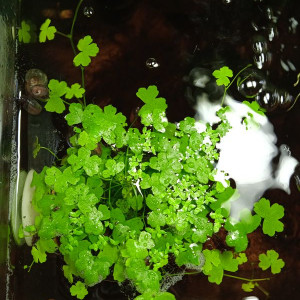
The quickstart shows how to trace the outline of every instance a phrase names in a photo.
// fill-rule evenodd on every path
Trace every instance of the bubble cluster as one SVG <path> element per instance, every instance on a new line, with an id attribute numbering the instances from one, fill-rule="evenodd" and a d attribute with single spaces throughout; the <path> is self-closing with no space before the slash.
<path id="1" fill-rule="evenodd" d="M 84 16 L 88 17 L 89 18 L 94 15 L 94 8 L 91 6 L 86 6 L 83 8 L 83 12 Z"/>

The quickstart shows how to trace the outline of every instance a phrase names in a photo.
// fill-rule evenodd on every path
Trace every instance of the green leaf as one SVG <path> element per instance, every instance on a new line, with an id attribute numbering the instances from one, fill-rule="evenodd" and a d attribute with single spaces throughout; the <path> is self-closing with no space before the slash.
<path id="1" fill-rule="evenodd" d="M 245 253 L 239 253 L 239 256 L 236 258 L 238 262 L 238 264 L 242 264 L 247 262 L 248 260 L 248 259 Z"/>
<path id="2" fill-rule="evenodd" d="M 266 254 L 260 254 L 259 256 L 260 264 L 259 262 L 259 267 L 263 270 L 265 270 L 271 267 L 271 270 L 272 274 L 276 274 L 280 273 L 285 264 L 283 260 L 282 259 L 278 259 L 279 255 L 276 251 L 272 250 L 268 250 Z"/>
<path id="3" fill-rule="evenodd" d="M 82 105 L 79 103 L 72 103 L 69 107 L 69 112 L 65 117 L 69 126 L 70 126 L 81 123 L 83 118 L 83 112 Z"/>
<path id="4" fill-rule="evenodd" d="M 21 27 L 18 31 L 18 38 L 19 42 L 28 43 L 30 43 L 31 39 L 30 30 L 30 25 L 24 20 L 23 19 L 21 23 Z"/>
<path id="5" fill-rule="evenodd" d="M 81 282 L 79 280 L 76 284 L 71 286 L 70 291 L 72 296 L 76 296 L 79 299 L 84 299 L 88 292 L 85 285 Z"/>
<path id="6" fill-rule="evenodd" d="M 259 114 L 263 116 L 265 116 L 266 109 L 265 109 L 261 107 L 260 106 L 256 101 L 252 101 L 251 103 L 247 101 L 243 101 L 243 104 L 247 105 L 249 107 L 254 111 Z"/>
<path id="7" fill-rule="evenodd" d="M 260 216 L 264 219 L 263 224 L 263 233 L 273 237 L 276 232 L 282 232 L 284 228 L 283 222 L 279 221 L 284 215 L 284 207 L 276 203 L 271 206 L 270 205 L 270 201 L 264 198 L 261 198 L 259 202 L 255 203 L 254 207 L 254 211 Z"/>
<path id="8" fill-rule="evenodd" d="M 73 283 L 73 274 L 70 266 L 68 265 L 64 265 L 63 268 L 64 275 L 68 280 L 71 283 Z"/>
<path id="9" fill-rule="evenodd" d="M 125 268 L 125 264 L 124 264 L 123 260 L 119 259 L 115 265 L 114 264 L 114 269 L 113 274 L 114 280 L 117 280 L 119 282 L 123 282 L 126 278 L 125 274 L 126 274 Z"/>
<path id="10" fill-rule="evenodd" d="M 139 211 L 140 210 L 143 208 L 143 197 L 140 195 L 139 195 L 128 199 L 128 202 L 133 210 Z"/>
<path id="11" fill-rule="evenodd" d="M 224 85 L 225 87 L 229 85 L 230 83 L 230 81 L 228 77 L 233 77 L 233 73 L 231 69 L 230 69 L 226 66 L 223 67 L 218 70 L 216 70 L 211 74 L 217 79 L 216 82 L 218 86 L 220 86 Z"/>
<path id="12" fill-rule="evenodd" d="M 240 214 L 240 221 L 238 222 L 233 219 L 228 219 L 225 224 L 225 228 L 229 231 L 226 237 L 226 241 L 227 245 L 235 248 L 235 251 L 240 252 L 246 250 L 248 244 L 248 240 L 247 235 L 255 230 L 259 226 L 261 221 L 261 217 L 257 215 L 252 215 L 248 209 L 244 209 Z"/>
<path id="13" fill-rule="evenodd" d="M 204 243 L 207 241 L 207 237 L 208 237 L 212 236 L 213 232 L 213 225 L 211 222 L 210 223 L 206 217 L 196 217 L 195 224 L 196 228 L 194 230 L 193 228 L 192 241 L 196 243 L 201 242 L 199 243 Z"/>
<path id="14" fill-rule="evenodd" d="M 147 232 L 143 231 L 140 234 L 139 239 L 139 243 L 141 246 L 146 248 L 149 249 L 153 248 L 155 246 L 154 242 L 151 237 L 151 234 Z"/>
<path id="15" fill-rule="evenodd" d="M 85 89 L 80 86 L 80 84 L 76 83 L 74 85 L 73 83 L 71 87 L 67 87 L 66 94 L 65 98 L 66 97 L 68 99 L 72 99 L 74 97 L 78 98 L 76 99 L 82 98 L 84 93 L 85 93 Z"/>
<path id="16" fill-rule="evenodd" d="M 56 30 L 55 26 L 49 26 L 51 22 L 51 20 L 50 19 L 46 19 L 46 21 L 42 24 L 40 28 L 39 41 L 42 43 L 46 41 L 47 39 L 49 40 L 53 40 L 55 36 Z"/>
<path id="17" fill-rule="evenodd" d="M 33 246 L 31 250 L 31 253 L 33 257 L 35 263 L 39 263 L 38 262 L 42 263 L 46 262 L 47 256 L 45 252 L 41 249 L 39 247 Z"/>
<path id="18" fill-rule="evenodd" d="M 99 49 L 96 43 L 93 43 L 93 40 L 90 35 L 88 35 L 83 38 L 79 40 L 77 47 L 80 52 L 76 55 L 73 61 L 75 66 L 80 66 L 84 67 L 88 66 L 91 62 L 90 56 L 91 57 L 95 57 L 99 51 Z"/>
<path id="19" fill-rule="evenodd" d="M 45 108 L 47 111 L 52 112 L 62 113 L 65 109 L 65 105 L 62 98 L 61 98 L 67 91 L 67 85 L 65 81 L 58 82 L 60 81 L 53 79 L 52 78 L 49 82 L 48 86 L 49 90 L 49 98 L 46 103 Z"/>
<path id="20" fill-rule="evenodd" d="M 220 254 L 220 251 L 215 249 L 214 250 L 210 250 L 206 249 L 204 251 L 203 249 L 203 254 L 205 257 L 205 263 L 203 267 L 203 271 L 206 273 L 208 273 L 212 270 L 213 266 L 217 267 L 221 262 L 219 252 Z"/>
<path id="21" fill-rule="evenodd" d="M 110 219 L 110 215 L 111 215 L 110 211 L 106 205 L 100 204 L 98 208 L 99 211 L 101 215 L 100 218 L 100 220 L 106 220 Z"/>
<path id="22" fill-rule="evenodd" d="M 147 88 L 140 88 L 136 94 L 141 100 L 145 103 L 139 111 L 138 114 L 141 118 L 141 122 L 146 126 L 153 125 L 155 129 L 161 132 L 164 132 L 167 125 L 168 124 L 165 115 L 165 111 L 167 107 L 166 100 L 163 98 L 157 98 L 158 94 L 157 86 L 150 86 Z"/>
<path id="23" fill-rule="evenodd" d="M 242 285 L 242 289 L 246 292 L 252 292 L 255 286 L 253 282 L 249 282 L 247 283 L 243 283 Z"/>
<path id="24" fill-rule="evenodd" d="M 81 147 L 78 151 L 78 155 L 72 154 L 72 155 L 68 157 L 67 161 L 72 167 L 73 172 L 75 172 L 80 169 L 83 168 L 87 175 L 91 176 L 95 175 L 99 173 L 100 167 L 102 164 L 102 159 L 96 155 L 91 155 L 91 151 L 85 148 L 86 147 Z"/>
<path id="25" fill-rule="evenodd" d="M 239 269 L 238 268 L 239 263 L 237 259 L 233 258 L 233 253 L 230 251 L 224 251 L 224 252 L 220 254 L 221 265 L 225 271 L 235 272 Z"/>

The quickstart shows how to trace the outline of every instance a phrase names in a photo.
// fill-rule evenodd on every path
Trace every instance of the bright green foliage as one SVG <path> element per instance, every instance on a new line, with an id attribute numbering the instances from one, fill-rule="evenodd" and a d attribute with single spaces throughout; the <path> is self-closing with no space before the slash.
<path id="1" fill-rule="evenodd" d="M 69 126 L 70 126 L 81 123 L 83 118 L 83 112 L 82 105 L 78 103 L 72 103 L 69 107 L 69 112 L 66 116 L 65 119 L 66 119 Z"/>
<path id="2" fill-rule="evenodd" d="M 72 99 L 74 97 L 78 98 L 82 98 L 84 93 L 85 93 L 85 89 L 81 87 L 78 83 L 74 83 L 76 84 L 72 84 L 71 87 L 67 87 L 66 96 L 64 96 L 68 99 Z"/>
<path id="3" fill-rule="evenodd" d="M 260 107 L 258 103 L 256 101 L 252 101 L 251 103 L 247 101 L 243 101 L 243 103 L 252 109 L 252 110 L 261 115 L 264 116 L 266 111 L 264 108 Z"/>
<path id="4" fill-rule="evenodd" d="M 232 219 L 228 219 L 225 225 L 225 229 L 229 230 L 226 240 L 227 245 L 235 248 L 235 251 L 240 252 L 246 250 L 248 244 L 248 240 L 247 235 L 255 230 L 260 224 L 261 220 L 260 216 L 256 215 L 252 215 L 249 210 L 246 209 L 241 212 L 240 217 L 240 221 L 238 222 Z"/>
<path id="5" fill-rule="evenodd" d="M 239 253 L 239 256 L 236 258 L 239 264 L 242 264 L 247 262 L 248 260 L 248 259 L 245 253 Z"/>
<path id="6" fill-rule="evenodd" d="M 266 254 L 260 254 L 259 256 L 260 264 L 259 262 L 259 267 L 263 270 L 265 270 L 271 267 L 271 270 L 272 274 L 276 274 L 280 273 L 285 264 L 283 260 L 282 259 L 278 259 L 279 255 L 275 250 L 268 250 Z"/>
<path id="7" fill-rule="evenodd" d="M 152 293 L 154 292 L 147 292 L 135 298 L 135 300 L 174 300 L 176 299 L 174 295 L 168 292 L 163 292 L 155 294 Z"/>
<path id="8" fill-rule="evenodd" d="M 70 140 L 72 144 L 61 164 L 44 168 L 40 174 L 34 173 L 32 185 L 36 187 L 33 203 L 34 207 L 39 213 L 33 228 L 24 228 L 37 236 L 37 241 L 31 249 L 35 262 L 45 262 L 48 253 L 59 251 L 65 260 L 64 275 L 72 285 L 71 294 L 82 300 L 87 293 L 86 287 L 94 285 L 107 278 L 112 273 L 117 282 L 130 281 L 141 295 L 136 299 L 174 299 L 173 295 L 161 291 L 162 281 L 170 258 L 179 267 L 202 269 L 210 282 L 221 284 L 225 272 L 236 272 L 239 265 L 248 261 L 244 253 L 237 254 L 232 251 L 202 250 L 207 239 L 218 233 L 223 224 L 227 231 L 226 242 L 237 252 L 245 251 L 248 244 L 247 234 L 252 232 L 260 225 L 262 217 L 267 225 L 271 218 L 265 214 L 265 205 L 257 203 L 255 208 L 256 216 L 248 210 L 242 211 L 239 220 L 230 219 L 230 206 L 227 202 L 235 191 L 232 187 L 225 188 L 221 183 L 214 180 L 216 173 L 214 166 L 218 160 L 219 154 L 216 146 L 230 128 L 226 115 L 226 107 L 217 112 L 222 122 L 213 127 L 207 124 L 206 129 L 199 133 L 194 118 L 187 117 L 176 126 L 166 120 L 166 100 L 158 97 L 157 86 L 138 89 L 137 95 L 144 103 L 139 112 L 143 129 L 127 127 L 126 117 L 110 105 L 101 108 L 94 104 L 71 103 L 65 118 L 69 126 L 73 126 L 74 134 Z M 81 98 L 85 92 L 78 83 L 68 87 L 65 81 L 50 80 L 49 85 L 49 99 L 46 104 L 46 110 L 60 113 L 65 110 L 65 99 Z M 86 37 L 79 42 L 81 51 L 73 60 L 83 67 L 98 52 L 90 37 Z M 268 206 L 268 214 L 279 219 L 278 208 Z M 222 70 L 220 78 L 223 83 L 229 74 Z M 74 286 L 73 281 L 79 278 L 78 282 Z"/>
<path id="9" fill-rule="evenodd" d="M 82 282 L 78 281 L 75 285 L 72 285 L 71 289 L 70 287 L 70 291 L 72 296 L 76 296 L 79 299 L 84 299 L 84 298 L 88 293 L 88 292 L 85 285 Z"/>
<path id="10" fill-rule="evenodd" d="M 136 94 L 145 104 L 139 111 L 138 114 L 141 118 L 142 121 L 145 126 L 153 125 L 155 129 L 159 131 L 164 132 L 167 124 L 165 113 L 167 106 L 166 102 L 164 98 L 157 98 L 159 92 L 158 91 L 156 86 L 150 86 L 147 88 L 140 88 Z"/>
<path id="11" fill-rule="evenodd" d="M 19 42 L 28 43 L 30 43 L 31 39 L 30 30 L 30 25 L 24 20 L 23 19 L 21 23 L 21 27 L 18 31 L 18 38 Z"/>
<path id="12" fill-rule="evenodd" d="M 252 292 L 255 286 L 253 282 L 249 282 L 247 283 L 243 283 L 242 285 L 242 289 L 246 292 Z"/>
<path id="13" fill-rule="evenodd" d="M 47 111 L 52 112 L 62 113 L 65 109 L 65 105 L 62 98 L 61 98 L 67 91 L 67 83 L 64 81 L 59 82 L 58 80 L 51 79 L 48 85 L 49 91 L 49 98 L 46 103 L 45 108 Z"/>
<path id="14" fill-rule="evenodd" d="M 88 66 L 91 62 L 90 56 L 91 57 L 95 57 L 99 51 L 99 49 L 96 43 L 93 43 L 93 39 L 88 35 L 83 38 L 79 40 L 77 47 L 80 52 L 76 55 L 73 61 L 75 66 L 80 66 L 84 67 Z"/>
<path id="15" fill-rule="evenodd" d="M 254 207 L 254 211 L 260 216 L 264 219 L 263 224 L 263 232 L 268 235 L 273 237 L 276 232 L 282 232 L 284 227 L 283 223 L 278 219 L 281 219 L 284 215 L 284 207 L 276 203 L 271 206 L 270 205 L 270 201 L 264 198 L 261 198 L 259 202 L 255 203 Z"/>
<path id="16" fill-rule="evenodd" d="M 222 281 L 224 273 L 224 271 L 228 271 L 233 272 L 237 271 L 239 263 L 237 259 L 233 257 L 233 253 L 230 251 L 225 251 L 222 253 L 218 250 L 215 249 L 213 250 L 204 249 L 203 253 L 205 257 L 205 263 L 203 267 L 203 273 L 207 275 L 208 275 L 208 280 L 213 283 L 220 284 Z"/>
<path id="17" fill-rule="evenodd" d="M 39 263 L 37 262 L 44 263 L 46 260 L 46 256 L 47 258 L 45 251 L 44 251 L 38 247 L 33 246 L 31 250 L 31 253 L 33 257 L 34 261 L 34 262 Z"/>
<path id="18" fill-rule="evenodd" d="M 228 77 L 232 77 L 233 75 L 233 73 L 231 69 L 230 69 L 226 66 L 223 67 L 218 70 L 216 70 L 211 74 L 217 79 L 216 81 L 217 85 L 221 86 L 224 85 L 225 87 L 229 85 L 230 83 L 230 81 Z"/>
<path id="19" fill-rule="evenodd" d="M 39 38 L 39 42 L 46 42 L 47 38 L 49 40 L 53 40 L 55 36 L 56 30 L 55 26 L 49 26 L 51 22 L 51 20 L 50 19 L 46 19 L 46 21 L 41 25 L 40 30 Z"/>

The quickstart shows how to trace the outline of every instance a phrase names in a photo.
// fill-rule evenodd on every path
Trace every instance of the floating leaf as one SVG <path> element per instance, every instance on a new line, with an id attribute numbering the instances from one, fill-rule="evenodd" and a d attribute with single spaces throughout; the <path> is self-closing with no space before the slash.
<path id="1" fill-rule="evenodd" d="M 77 47 L 78 48 L 80 52 L 76 55 L 73 61 L 75 66 L 81 66 L 85 67 L 89 65 L 91 62 L 91 58 L 89 57 L 95 57 L 99 51 L 99 49 L 96 43 L 93 43 L 93 40 L 90 35 L 88 35 L 83 38 L 79 40 Z"/>
<path id="2" fill-rule="evenodd" d="M 49 40 L 53 40 L 55 36 L 56 30 L 55 26 L 49 26 L 51 22 L 51 20 L 50 19 L 46 19 L 46 21 L 41 25 L 40 30 L 39 41 L 42 43 L 46 41 L 47 39 Z"/>

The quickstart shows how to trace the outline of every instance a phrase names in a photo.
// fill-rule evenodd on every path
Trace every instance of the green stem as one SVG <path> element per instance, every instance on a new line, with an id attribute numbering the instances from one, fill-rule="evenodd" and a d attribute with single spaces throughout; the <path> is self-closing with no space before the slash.
<path id="1" fill-rule="evenodd" d="M 109 189 L 108 201 L 110 208 L 111 209 L 112 209 L 111 200 L 111 189 L 112 179 L 110 180 Z"/>
<path id="2" fill-rule="evenodd" d="M 224 276 L 240 280 L 245 281 L 254 282 L 263 281 L 270 280 L 270 278 L 264 278 L 254 279 L 250 279 L 242 277 L 240 277 L 228 274 L 224 274 Z"/>
<path id="3" fill-rule="evenodd" d="M 79 2 L 77 6 L 74 14 L 73 21 L 71 27 L 70 36 L 71 34 L 71 39 L 73 39 L 73 35 L 75 23 L 77 19 L 79 9 L 81 5 L 84 0 L 79 0 Z"/>
<path id="4" fill-rule="evenodd" d="M 82 87 L 85 88 L 85 80 L 84 71 L 84 67 L 81 66 L 81 73 L 82 83 Z M 84 107 L 86 107 L 86 99 L 85 94 L 84 92 L 83 99 Z"/>
<path id="5" fill-rule="evenodd" d="M 294 88 L 295 87 L 299 84 L 300 77 L 300 74 L 299 72 L 297 76 L 297 80 L 294 84 Z"/>
<path id="6" fill-rule="evenodd" d="M 226 86 L 224 92 L 221 103 L 221 106 L 223 106 L 225 98 L 227 91 L 232 84 L 241 73 L 248 68 L 252 66 L 252 64 L 248 64 L 248 65 L 238 72 L 229 84 L 230 85 Z"/>
<path id="7" fill-rule="evenodd" d="M 52 154 L 57 160 L 60 160 L 54 152 L 47 148 L 42 146 L 40 146 L 40 149 L 42 149 L 46 150 Z"/>
<path id="8" fill-rule="evenodd" d="M 269 292 L 268 292 L 261 286 L 257 283 L 255 283 L 255 286 L 260 290 L 268 297 L 269 297 Z"/>
<path id="9" fill-rule="evenodd" d="M 293 104 L 292 105 L 287 111 L 290 111 L 295 105 L 297 101 L 300 96 L 300 93 L 299 93 L 296 98 Z"/>
<path id="10" fill-rule="evenodd" d="M 56 31 L 56 34 L 58 34 L 69 39 L 71 39 L 71 36 L 68 34 L 63 33 L 59 31 Z"/>

